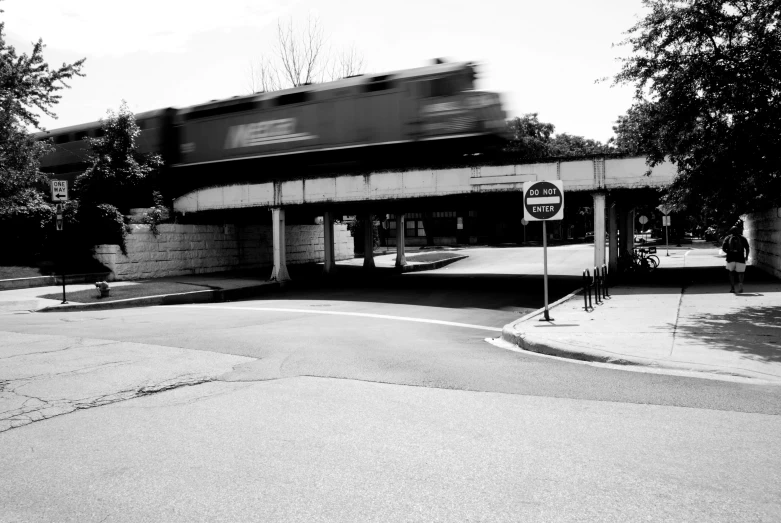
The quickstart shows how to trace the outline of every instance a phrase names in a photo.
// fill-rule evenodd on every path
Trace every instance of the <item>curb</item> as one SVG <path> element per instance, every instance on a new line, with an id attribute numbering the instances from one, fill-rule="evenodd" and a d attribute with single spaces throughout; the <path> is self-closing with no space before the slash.
<path id="1" fill-rule="evenodd" d="M 540 342 L 527 338 L 526 334 L 515 327 L 521 323 L 525 323 L 544 312 L 543 307 L 503 327 L 501 336 L 502 340 L 527 351 L 567 359 L 626 366 L 647 367 L 654 369 L 665 369 L 679 371 L 703 373 L 712 376 L 749 378 L 775 384 L 781 384 L 781 380 L 778 376 L 759 373 L 745 370 L 691 362 L 667 361 L 609 352 L 550 341 Z M 583 291 L 579 289 L 549 305 L 549 310 L 581 295 Z"/>
<path id="2" fill-rule="evenodd" d="M 47 276 L 41 276 L 0 280 L 0 291 L 49 286 L 62 285 L 62 275 L 49 275 Z M 105 272 L 101 273 L 70 274 L 65 276 L 65 280 L 66 284 L 93 283 L 96 281 L 103 281 L 108 279 L 110 272 Z"/>
<path id="3" fill-rule="evenodd" d="M 417 263 L 413 261 L 408 265 L 396 268 L 397 271 L 402 273 L 424 271 L 437 269 L 452 263 L 468 258 L 466 254 L 432 262 L 423 262 Z"/>
<path id="4" fill-rule="evenodd" d="M 281 288 L 281 284 L 277 282 L 270 282 L 264 284 L 228 289 L 205 290 L 193 291 L 182 293 L 124 299 L 104 302 L 84 303 L 78 303 L 44 307 L 33 312 L 69 312 L 101 310 L 147 306 L 172 305 L 221 302 L 236 300 L 260 295 L 269 292 L 273 292 Z"/>

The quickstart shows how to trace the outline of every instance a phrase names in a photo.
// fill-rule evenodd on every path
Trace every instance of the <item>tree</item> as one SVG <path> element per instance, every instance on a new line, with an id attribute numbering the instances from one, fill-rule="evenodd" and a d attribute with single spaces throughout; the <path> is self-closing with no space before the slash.
<path id="1" fill-rule="evenodd" d="M 125 212 L 132 206 L 146 206 L 152 203 L 152 188 L 148 182 L 151 174 L 162 165 L 162 158 L 156 154 L 144 154 L 139 152 L 136 145 L 136 139 L 141 132 L 134 115 L 123 100 L 118 112 L 108 111 L 108 116 L 102 125 L 103 136 L 96 138 L 86 138 L 90 149 L 88 159 L 90 165 L 84 173 L 77 177 L 74 190 L 83 205 L 110 204 Z"/>
<path id="2" fill-rule="evenodd" d="M 506 149 L 506 150 L 517 154 L 525 159 L 543 158 L 550 156 L 550 142 L 555 128 L 553 124 L 540 122 L 538 118 L 538 113 L 527 113 L 521 117 L 517 117 L 509 121 L 508 125 L 512 138 Z"/>
<path id="3" fill-rule="evenodd" d="M 635 84 L 635 101 L 626 116 L 620 118 L 616 130 L 618 147 L 645 152 L 652 167 L 668 158 L 677 165 L 678 174 L 667 195 L 667 201 L 677 210 L 703 210 L 720 215 L 724 221 L 732 221 L 741 213 L 778 205 L 781 193 L 781 5 L 777 0 L 643 0 L 650 12 L 630 30 L 624 44 L 632 47 L 633 55 L 625 60 L 613 83 Z"/>
<path id="4" fill-rule="evenodd" d="M 508 121 L 508 127 L 512 137 L 505 150 L 525 160 L 558 157 L 573 157 L 600 154 L 610 154 L 616 150 L 612 147 L 595 140 L 564 133 L 554 135 L 555 125 L 548 123 L 540 122 L 537 113 L 528 113 Z"/>
<path id="5" fill-rule="evenodd" d="M 599 141 L 565 133 L 561 133 L 556 135 L 551 141 L 550 145 L 552 156 L 565 157 L 571 157 L 586 156 L 600 154 L 610 154 L 615 152 L 615 149 L 609 145 L 603 144 Z"/>
<path id="6" fill-rule="evenodd" d="M 14 254 L 21 259 L 31 256 L 40 249 L 45 235 L 45 227 L 51 220 L 53 212 L 42 196 L 47 188 L 48 177 L 39 171 L 41 157 L 50 150 L 51 145 L 42 141 L 37 141 L 27 132 L 27 127 L 39 128 L 39 113 L 55 116 L 51 108 L 61 100 L 58 92 L 68 86 L 66 82 L 74 76 L 82 76 L 83 59 L 69 65 L 65 64 L 58 68 L 50 69 L 43 57 L 44 46 L 41 40 L 34 44 L 30 56 L 25 53 L 19 54 L 13 46 L 7 44 L 4 32 L 5 24 L 0 21 L 0 234 L 9 245 L 14 245 L 16 249 L 4 249 L 5 254 Z"/>
<path id="7" fill-rule="evenodd" d="M 285 24 L 279 19 L 277 23 L 277 38 L 271 53 L 266 53 L 254 64 L 250 64 L 248 74 L 248 87 L 251 93 L 276 91 L 282 89 L 326 81 L 330 81 L 358 74 L 364 69 L 364 57 L 352 46 L 339 52 L 333 53 L 326 46 L 326 38 L 320 20 L 308 16 L 305 28 L 298 33 L 294 29 L 292 18 Z"/>

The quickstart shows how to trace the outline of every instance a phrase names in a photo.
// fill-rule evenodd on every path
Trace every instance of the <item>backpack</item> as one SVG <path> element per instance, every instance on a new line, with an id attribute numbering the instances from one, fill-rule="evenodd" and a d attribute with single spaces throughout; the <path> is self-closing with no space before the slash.
<path id="1" fill-rule="evenodd" d="M 742 255 L 743 251 L 743 246 L 739 236 L 732 234 L 728 241 L 728 252 L 735 254 L 739 254 Z"/>

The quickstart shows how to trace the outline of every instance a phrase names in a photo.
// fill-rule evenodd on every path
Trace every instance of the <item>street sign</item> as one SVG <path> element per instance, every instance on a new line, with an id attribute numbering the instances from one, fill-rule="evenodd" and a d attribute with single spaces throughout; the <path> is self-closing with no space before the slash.
<path id="1" fill-rule="evenodd" d="M 641 225 L 645 225 L 648 221 L 648 218 L 644 215 L 643 215 L 639 217 L 639 221 Z"/>
<path id="2" fill-rule="evenodd" d="M 525 182 L 523 188 L 524 221 L 542 221 L 543 247 L 544 316 L 540 321 L 552 321 L 549 315 L 548 300 L 547 249 L 547 230 L 546 225 L 548 220 L 563 220 L 564 199 L 563 184 L 561 180 Z"/>
<path id="3" fill-rule="evenodd" d="M 51 192 L 53 201 L 68 201 L 68 188 L 66 180 L 51 180 Z"/>
<path id="4" fill-rule="evenodd" d="M 664 215 L 666 215 L 670 214 L 671 210 L 670 207 L 667 206 L 662 204 L 662 205 L 657 206 L 657 209 L 661 211 Z"/>
<path id="5" fill-rule="evenodd" d="M 552 180 L 548 181 L 524 182 L 523 192 L 524 219 L 528 221 L 536 221 L 559 220 L 563 219 L 564 200 L 563 185 L 562 180 Z"/>
<path id="6" fill-rule="evenodd" d="M 662 217 L 663 219 L 663 221 L 662 225 L 665 226 L 671 226 L 671 217 L 668 215 Z"/>

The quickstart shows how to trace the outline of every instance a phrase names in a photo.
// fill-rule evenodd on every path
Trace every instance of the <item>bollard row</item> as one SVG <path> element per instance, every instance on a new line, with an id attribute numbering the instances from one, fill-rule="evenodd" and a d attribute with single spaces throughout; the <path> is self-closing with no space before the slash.
<path id="1" fill-rule="evenodd" d="M 588 311 L 594 309 L 592 302 L 592 291 L 594 296 L 593 303 L 602 304 L 604 299 L 609 297 L 608 271 L 606 265 L 602 265 L 602 267 L 594 267 L 593 277 L 589 269 L 583 270 L 583 282 L 584 310 Z"/>

